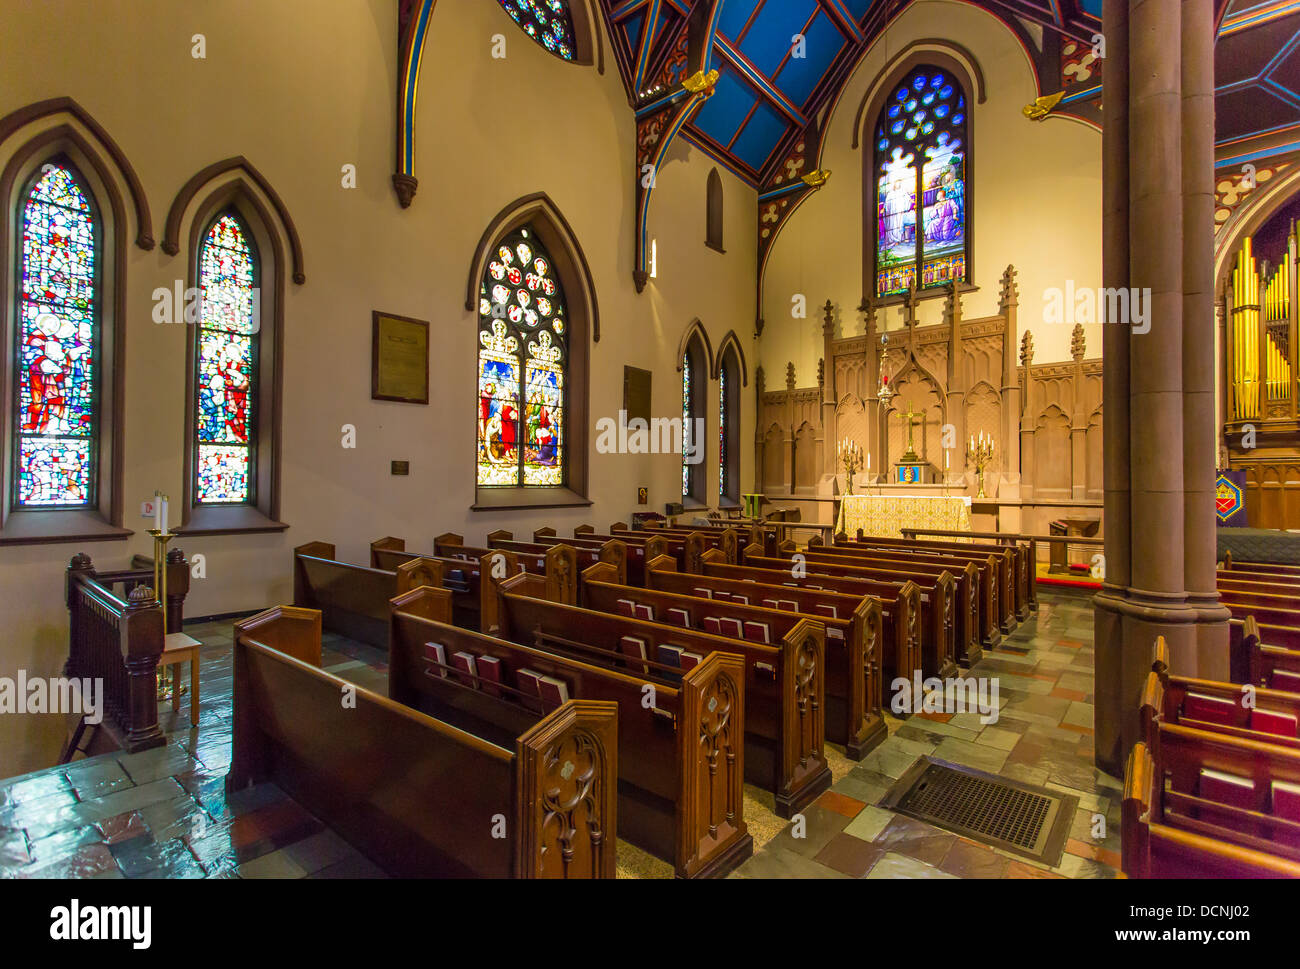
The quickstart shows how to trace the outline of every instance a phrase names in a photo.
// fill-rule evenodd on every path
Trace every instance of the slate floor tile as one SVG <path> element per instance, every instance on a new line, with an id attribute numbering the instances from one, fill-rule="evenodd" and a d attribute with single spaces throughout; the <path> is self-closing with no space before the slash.
<path id="1" fill-rule="evenodd" d="M 866 874 L 871 868 L 885 853 L 884 849 L 846 833 L 840 833 L 830 840 L 814 859 L 818 863 L 854 878 L 859 878 Z"/>
<path id="2" fill-rule="evenodd" d="M 918 879 L 929 878 L 933 879 L 956 878 L 956 876 L 911 857 L 893 852 L 888 852 L 874 865 L 865 877 L 871 879 Z"/>

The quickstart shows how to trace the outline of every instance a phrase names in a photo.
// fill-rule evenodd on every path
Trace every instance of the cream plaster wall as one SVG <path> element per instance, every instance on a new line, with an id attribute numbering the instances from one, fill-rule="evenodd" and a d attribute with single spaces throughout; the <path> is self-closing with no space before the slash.
<path id="1" fill-rule="evenodd" d="M 759 354 L 769 388 L 784 388 L 787 361 L 795 364 L 798 387 L 815 386 L 817 360 L 823 355 L 821 307 L 828 298 L 835 304 L 836 337 L 860 334 L 865 326 L 857 308 L 863 296 L 863 151 L 871 152 L 871 138 L 853 150 L 853 127 L 859 106 L 886 64 L 914 40 L 947 37 L 971 52 L 983 71 L 988 100 L 973 105 L 973 282 L 980 288 L 963 299 L 965 318 L 997 314 L 1001 274 L 1009 263 L 1018 269 L 1020 331 L 1033 330 L 1036 363 L 1068 360 L 1072 325 L 1044 322 L 1044 292 L 1072 280 L 1077 288 L 1101 286 L 1101 134 L 1094 128 L 1060 117 L 1031 123 L 1021 109 L 1036 97 L 1030 62 L 1017 37 L 993 15 L 971 4 L 926 0 L 911 5 L 867 53 L 847 83 L 829 120 L 820 167 L 833 172 L 825 186 L 810 196 L 788 220 L 769 256 L 763 299 L 764 330 Z M 922 325 L 941 322 L 943 299 L 923 300 L 918 311 Z M 1101 355 L 1100 325 L 1085 325 L 1088 356 Z M 808 318 L 791 317 L 792 295 L 807 295 Z M 878 317 L 886 328 L 900 327 L 903 312 L 895 306 Z"/>
<path id="2" fill-rule="evenodd" d="M 186 612 L 194 616 L 255 609 L 291 598 L 291 547 L 313 539 L 336 542 L 341 559 L 363 563 L 370 539 L 393 533 L 424 549 L 439 531 L 459 531 L 475 542 L 496 527 L 526 532 L 547 521 L 564 533 L 582 521 L 606 525 L 635 511 L 636 487 L 649 486 L 651 510 L 677 498 L 680 464 L 673 456 L 591 456 L 589 490 L 594 507 L 543 512 L 472 513 L 475 316 L 463 308 L 468 266 L 483 228 L 509 201 L 546 191 L 570 223 L 589 260 L 600 308 L 601 340 L 591 349 L 590 417 L 615 416 L 621 404 L 623 364 L 652 369 L 655 414 L 680 412 L 676 351 L 683 329 L 698 316 L 715 346 L 734 328 L 753 369 L 755 194 L 725 170 L 726 255 L 704 248 L 705 185 L 712 161 L 680 143 L 658 179 L 649 229 L 659 242 L 659 274 L 639 296 L 632 287 L 634 121 L 606 40 L 606 71 L 563 63 L 528 40 L 496 3 L 444 0 L 435 10 L 422 68 L 416 148 L 419 191 L 410 210 L 399 209 L 390 181 L 393 165 L 397 4 L 390 0 L 221 0 L 196 6 L 167 0 L 47 0 L 7 6 L 0 42 L 0 115 L 37 100 L 70 95 L 107 129 L 138 172 L 153 213 L 156 238 L 176 191 L 201 167 L 234 155 L 245 155 L 280 193 L 302 236 L 307 282 L 286 291 L 281 518 L 292 526 L 283 534 L 192 537 L 179 542 L 186 553 L 206 556 L 207 578 L 195 581 Z M 131 247 L 128 253 L 125 492 L 128 527 L 139 529 L 138 501 L 158 488 L 180 496 L 184 440 L 185 332 L 151 322 L 151 293 L 185 275 L 185 257 Z M 139 530 L 128 542 L 0 547 L 0 676 L 58 674 L 67 652 L 62 572 L 70 556 L 83 547 L 101 568 L 123 568 L 132 553 L 152 550 Z M 374 309 L 430 320 L 434 356 L 428 407 L 370 400 L 370 320 Z M 59 717 L 0 716 L 0 777 L 53 762 L 65 725 Z M 752 393 L 743 393 L 742 442 L 752 437 Z M 340 447 L 344 423 L 357 427 L 357 448 Z M 494 34 L 506 37 L 507 58 L 489 56 Z M 356 165 L 357 188 L 340 187 L 345 164 Z M 393 459 L 410 461 L 410 477 L 389 476 Z M 195 33 L 206 37 L 206 59 L 190 56 Z M 716 383 L 710 383 L 709 427 L 717 427 Z M 751 476 L 752 450 L 743 446 L 742 483 Z M 716 451 L 710 451 L 709 494 L 716 494 Z"/>

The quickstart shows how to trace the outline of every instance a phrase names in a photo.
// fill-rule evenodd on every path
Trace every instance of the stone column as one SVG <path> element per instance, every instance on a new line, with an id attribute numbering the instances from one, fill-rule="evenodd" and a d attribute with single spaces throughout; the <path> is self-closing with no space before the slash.
<path id="1" fill-rule="evenodd" d="M 1214 484 L 1216 479 L 1218 427 L 1215 404 L 1215 351 L 1216 321 L 1214 290 L 1214 0 L 1182 0 L 1182 179 L 1183 201 L 1183 364 L 1184 378 L 1183 421 L 1185 584 L 1189 605 L 1197 612 L 1195 646 L 1198 677 L 1228 680 L 1229 674 L 1227 611 L 1216 592 L 1217 526 L 1214 511 Z"/>
<path id="2" fill-rule="evenodd" d="M 834 479 L 838 472 L 838 444 L 841 434 L 836 418 L 836 407 L 839 395 L 839 391 L 835 384 L 835 369 L 833 351 L 834 330 L 833 303 L 828 299 L 824 305 L 823 336 L 823 355 L 819 373 L 819 379 L 822 392 L 821 400 L 823 452 L 822 473 Z"/>
<path id="3" fill-rule="evenodd" d="M 1211 490 L 1214 470 L 1213 435 L 1213 318 L 1211 300 L 1212 211 L 1200 196 L 1212 190 L 1212 166 L 1205 167 L 1204 151 L 1212 151 L 1213 133 L 1203 95 L 1212 91 L 1212 0 L 1105 0 L 1102 23 L 1106 40 L 1103 154 L 1103 284 L 1109 291 L 1129 290 L 1142 310 L 1121 320 L 1109 317 L 1120 300 L 1105 300 L 1103 360 L 1105 435 L 1105 583 L 1094 602 L 1096 662 L 1095 741 L 1097 766 L 1119 777 L 1139 732 L 1138 701 L 1156 636 L 1166 637 L 1175 669 L 1188 676 L 1216 675 L 1219 655 L 1226 661 L 1227 626 L 1214 600 L 1213 546 L 1205 568 L 1205 541 L 1213 541 Z M 1182 457 L 1170 453 L 1170 442 L 1182 443 Z"/>

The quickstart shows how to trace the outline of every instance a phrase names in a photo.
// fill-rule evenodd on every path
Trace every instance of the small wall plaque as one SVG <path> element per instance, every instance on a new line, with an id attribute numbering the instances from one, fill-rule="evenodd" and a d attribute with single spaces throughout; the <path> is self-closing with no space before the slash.
<path id="1" fill-rule="evenodd" d="M 648 489 L 645 487 L 638 487 L 638 504 L 643 505 L 648 504 Z"/>
<path id="2" fill-rule="evenodd" d="M 403 476 L 409 475 L 409 461 L 397 461 L 395 460 L 391 462 L 391 474 Z"/>

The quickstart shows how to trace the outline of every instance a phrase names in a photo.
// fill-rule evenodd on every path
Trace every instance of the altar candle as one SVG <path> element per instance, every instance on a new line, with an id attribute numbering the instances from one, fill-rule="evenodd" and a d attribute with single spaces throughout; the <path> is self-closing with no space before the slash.
<path id="1" fill-rule="evenodd" d="M 161 533 L 163 529 L 162 522 L 162 504 L 161 495 L 155 491 L 154 514 L 155 521 L 154 525 L 155 529 Z"/>
<path id="2" fill-rule="evenodd" d="M 949 470 L 949 451 L 945 449 L 945 470 Z"/>
<path id="3" fill-rule="evenodd" d="M 168 533 L 168 515 L 167 498 L 164 496 L 160 496 L 158 504 L 159 519 L 160 523 L 158 526 L 160 531 L 164 535 Z"/>

